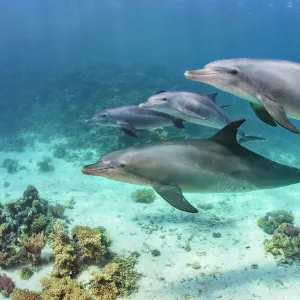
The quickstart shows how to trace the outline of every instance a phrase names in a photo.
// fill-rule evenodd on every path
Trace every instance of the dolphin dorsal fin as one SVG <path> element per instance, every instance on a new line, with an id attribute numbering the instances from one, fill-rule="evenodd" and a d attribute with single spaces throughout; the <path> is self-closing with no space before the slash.
<path id="1" fill-rule="evenodd" d="M 209 92 L 211 93 L 207 93 L 203 95 L 205 96 L 211 100 L 215 103 L 216 103 L 216 96 L 219 94 L 216 92 Z"/>
<path id="2" fill-rule="evenodd" d="M 211 137 L 211 140 L 223 145 L 230 145 L 237 144 L 237 140 L 236 137 L 238 128 L 245 122 L 245 119 L 239 119 L 241 120 L 234 121 L 228 124 Z"/>
<path id="3" fill-rule="evenodd" d="M 153 94 L 154 95 L 161 94 L 159 93 L 164 93 L 166 91 L 163 90 L 161 91 L 159 91 Z"/>

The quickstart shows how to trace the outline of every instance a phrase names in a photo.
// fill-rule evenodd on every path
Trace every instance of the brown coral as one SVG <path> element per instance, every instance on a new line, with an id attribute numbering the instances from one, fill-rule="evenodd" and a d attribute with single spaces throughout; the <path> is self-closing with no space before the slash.
<path id="1" fill-rule="evenodd" d="M 91 289 L 92 294 L 95 298 L 97 300 L 108 300 L 115 299 L 118 295 L 118 289 L 115 282 L 114 283 L 112 278 L 114 274 L 117 270 L 119 266 L 117 264 L 113 263 L 111 264 L 107 264 L 104 268 L 103 273 L 95 272 L 93 274 L 94 280 L 93 278 Z"/>
<path id="2" fill-rule="evenodd" d="M 16 288 L 12 293 L 10 296 L 10 299 L 13 300 L 41 300 L 41 298 L 39 294 L 35 292 L 30 291 L 26 289 L 20 289 Z"/>
<path id="3" fill-rule="evenodd" d="M 133 293 L 136 288 L 136 281 L 138 277 L 137 272 L 133 269 L 137 260 L 136 259 L 135 253 L 128 255 L 123 254 L 114 258 L 112 263 L 107 264 L 104 268 L 102 273 L 96 272 L 93 273 L 93 279 L 91 283 L 91 292 L 94 297 L 98 300 L 109 300 L 114 299 L 118 296 L 127 296 Z"/>
<path id="4" fill-rule="evenodd" d="M 21 241 L 21 243 L 24 247 L 26 251 L 28 254 L 29 259 L 35 264 L 40 264 L 40 258 L 41 252 L 44 247 L 46 243 L 45 237 L 43 232 L 42 232 L 38 234 L 34 234 L 30 236 L 24 236 Z"/>
<path id="5" fill-rule="evenodd" d="M 106 229 L 100 228 L 95 228 L 93 229 L 89 227 L 85 226 L 75 226 L 72 230 L 72 235 L 84 260 L 89 260 L 97 262 L 101 261 L 107 252 L 110 242 L 108 235 L 105 230 Z"/>
<path id="6" fill-rule="evenodd" d="M 90 297 L 86 291 L 74 280 L 68 277 L 62 278 L 55 278 L 43 278 L 41 281 L 43 291 L 41 295 L 41 300 L 62 300 L 60 299 L 67 300 L 90 300 Z"/>
<path id="7" fill-rule="evenodd" d="M 53 253 L 55 258 L 54 271 L 52 275 L 59 277 L 70 276 L 76 274 L 77 266 L 77 262 L 75 253 L 75 249 L 70 240 L 68 236 L 63 229 L 63 223 L 59 220 L 54 226 L 54 230 L 50 237 L 52 240 L 50 245 L 53 250 Z"/>

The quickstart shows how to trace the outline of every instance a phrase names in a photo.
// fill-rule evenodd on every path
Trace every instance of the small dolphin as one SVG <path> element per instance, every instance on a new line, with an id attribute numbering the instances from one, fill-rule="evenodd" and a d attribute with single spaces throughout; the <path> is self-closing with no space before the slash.
<path id="1" fill-rule="evenodd" d="M 245 120 L 233 121 L 208 139 L 197 139 L 173 140 L 144 144 L 108 153 L 102 156 L 97 163 L 85 166 L 81 169 L 84 174 L 105 177 L 113 180 L 142 185 L 151 185 L 156 192 L 171 205 L 180 210 L 192 213 L 199 211 L 187 201 L 182 194 L 182 190 L 186 192 L 213 193 L 233 193 L 275 188 L 290 185 L 300 182 L 300 169 L 277 163 L 255 153 L 243 147 L 237 143 L 236 136 L 238 128 Z"/>
<path id="2" fill-rule="evenodd" d="M 208 64 L 202 69 L 198 70 L 190 70 L 185 72 L 185 77 L 196 81 L 203 82 L 250 101 L 251 107 L 259 118 L 264 122 L 272 126 L 277 126 L 276 122 L 289 131 L 299 134 L 299 130 L 288 120 L 287 116 L 296 119 L 300 119 L 300 64 L 288 61 L 260 59 L 240 58 L 236 59 L 231 59 L 215 61 Z"/>
<path id="3" fill-rule="evenodd" d="M 96 123 L 102 126 L 117 127 L 127 134 L 133 137 L 137 137 L 137 129 L 153 129 L 161 127 L 170 126 L 174 125 L 178 128 L 184 128 L 184 125 L 182 124 L 182 120 L 176 119 L 167 114 L 159 112 L 154 111 L 149 109 L 142 110 L 137 106 L 131 105 L 129 106 L 125 106 L 114 108 L 105 109 L 98 112 L 91 118 L 85 121 L 87 123 Z"/>
<path id="4" fill-rule="evenodd" d="M 216 104 L 216 99 L 217 93 L 214 92 L 203 95 L 187 92 L 159 92 L 149 98 L 146 102 L 139 105 L 140 108 L 145 108 L 165 113 L 188 122 L 219 129 L 233 121 L 233 120 L 222 108 Z M 238 134 L 242 137 L 239 141 L 239 143 L 251 140 L 265 140 L 263 138 L 252 136 L 246 136 L 245 132 L 239 127 Z"/>

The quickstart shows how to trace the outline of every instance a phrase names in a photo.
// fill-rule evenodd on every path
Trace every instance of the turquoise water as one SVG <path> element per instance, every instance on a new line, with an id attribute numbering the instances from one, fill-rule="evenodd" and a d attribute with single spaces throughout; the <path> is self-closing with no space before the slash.
<path id="1" fill-rule="evenodd" d="M 264 242 L 274 236 L 263 231 L 257 224 L 258 218 L 278 209 L 293 212 L 295 226 L 300 226 L 299 184 L 268 190 L 237 194 L 197 194 L 184 193 L 187 200 L 199 210 L 199 214 L 190 214 L 174 209 L 156 193 L 150 203 L 135 202 L 132 193 L 145 187 L 82 174 L 82 167 L 96 162 L 104 153 L 160 139 L 181 138 L 207 138 L 216 133 L 217 129 L 187 123 L 182 131 L 171 125 L 153 132 L 141 131 L 138 138 L 128 136 L 118 128 L 104 127 L 85 123 L 97 110 L 127 105 L 138 105 L 158 91 L 187 91 L 201 94 L 218 91 L 217 104 L 231 106 L 224 109 L 235 119 L 245 118 L 244 130 L 249 134 L 264 137 L 266 141 L 254 141 L 243 144 L 246 148 L 277 162 L 300 168 L 299 137 L 279 126 L 271 128 L 256 117 L 247 101 L 204 84 L 186 79 L 183 74 L 188 69 L 199 69 L 208 63 L 219 59 L 240 57 L 282 59 L 299 62 L 300 1 L 173 0 L 159 1 L 38 1 L 2 1 L 0 5 L 0 167 L 0 213 L 0 274 L 11 277 L 16 288 L 40 292 L 42 299 L 106 299 L 94 293 L 93 287 L 105 288 L 104 281 L 96 283 L 92 274 L 94 269 L 101 273 L 105 265 L 114 262 L 112 256 L 124 253 L 140 253 L 135 264 L 127 264 L 141 276 L 134 275 L 135 287 L 122 291 L 120 282 L 114 283 L 118 291 L 110 298 L 131 299 L 294 299 L 300 298 L 299 271 L 299 246 L 295 241 L 294 256 L 274 255 L 266 250 Z M 105 227 L 112 242 L 100 260 L 86 259 L 78 238 L 71 230 L 76 226 Z M 76 272 L 57 276 L 63 267 L 58 265 L 50 232 L 58 219 L 65 224 Z M 61 280 L 70 276 L 86 296 L 44 294 L 47 288 L 41 282 L 43 277 Z M 45 236 L 45 246 L 41 253 L 41 262 L 36 264 L 28 253 L 24 253 L 24 236 L 31 237 L 42 232 Z M 39 199 L 19 199 L 30 184 L 39 190 Z M 34 273 L 28 280 L 20 278 L 20 270 L 25 265 L 33 269 Z M 33 229 L 33 222 L 43 223 L 39 229 Z M 64 206 L 63 214 L 52 212 Z M 300 122 L 292 119 L 294 125 L 300 129 Z M 8 201 L 17 200 L 14 204 L 7 205 Z"/>

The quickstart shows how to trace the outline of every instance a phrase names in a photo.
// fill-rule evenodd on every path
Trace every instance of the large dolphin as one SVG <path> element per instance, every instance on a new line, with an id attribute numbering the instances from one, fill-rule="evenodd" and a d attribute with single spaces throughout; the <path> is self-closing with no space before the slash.
<path id="1" fill-rule="evenodd" d="M 180 210 L 193 213 L 197 213 L 197 209 L 188 202 L 182 194 L 182 190 L 186 192 L 213 193 L 232 193 L 275 188 L 290 185 L 300 182 L 300 169 L 277 163 L 253 152 L 243 147 L 237 143 L 236 136 L 238 128 L 246 120 L 242 119 L 228 124 L 209 139 L 196 139 L 172 140 L 140 145 L 104 154 L 95 164 L 88 165 L 82 168 L 83 174 L 106 177 L 113 180 L 142 185 L 151 185 L 156 192 L 171 205 Z"/>
<path id="2" fill-rule="evenodd" d="M 250 101 L 251 107 L 262 121 L 272 126 L 276 126 L 275 121 L 286 129 L 298 134 L 299 130 L 288 120 L 287 116 L 296 119 L 300 119 L 300 64 L 292 62 L 279 60 L 239 58 L 237 59 L 227 59 L 212 62 L 206 65 L 203 69 L 186 71 L 184 75 L 186 78 L 205 83 Z"/>
<path id="3" fill-rule="evenodd" d="M 165 113 L 188 122 L 219 129 L 233 121 L 233 120 L 221 107 L 216 104 L 216 99 L 217 93 L 214 92 L 203 95 L 201 95 L 189 92 L 159 92 L 150 97 L 146 102 L 139 105 L 139 107 L 153 110 Z M 241 137 L 239 143 L 251 140 L 264 140 L 264 138 L 253 136 L 247 136 L 243 130 L 244 129 L 239 128 L 238 133 Z"/>
<path id="4" fill-rule="evenodd" d="M 125 106 L 114 108 L 105 109 L 98 112 L 91 118 L 85 121 L 87 123 L 95 123 L 102 126 L 117 127 L 130 136 L 137 137 L 137 129 L 153 129 L 161 127 L 170 126 L 174 125 L 178 128 L 184 128 L 182 121 L 164 113 L 154 111 L 149 109 L 143 110 L 139 109 L 139 107 L 134 105 Z"/>

